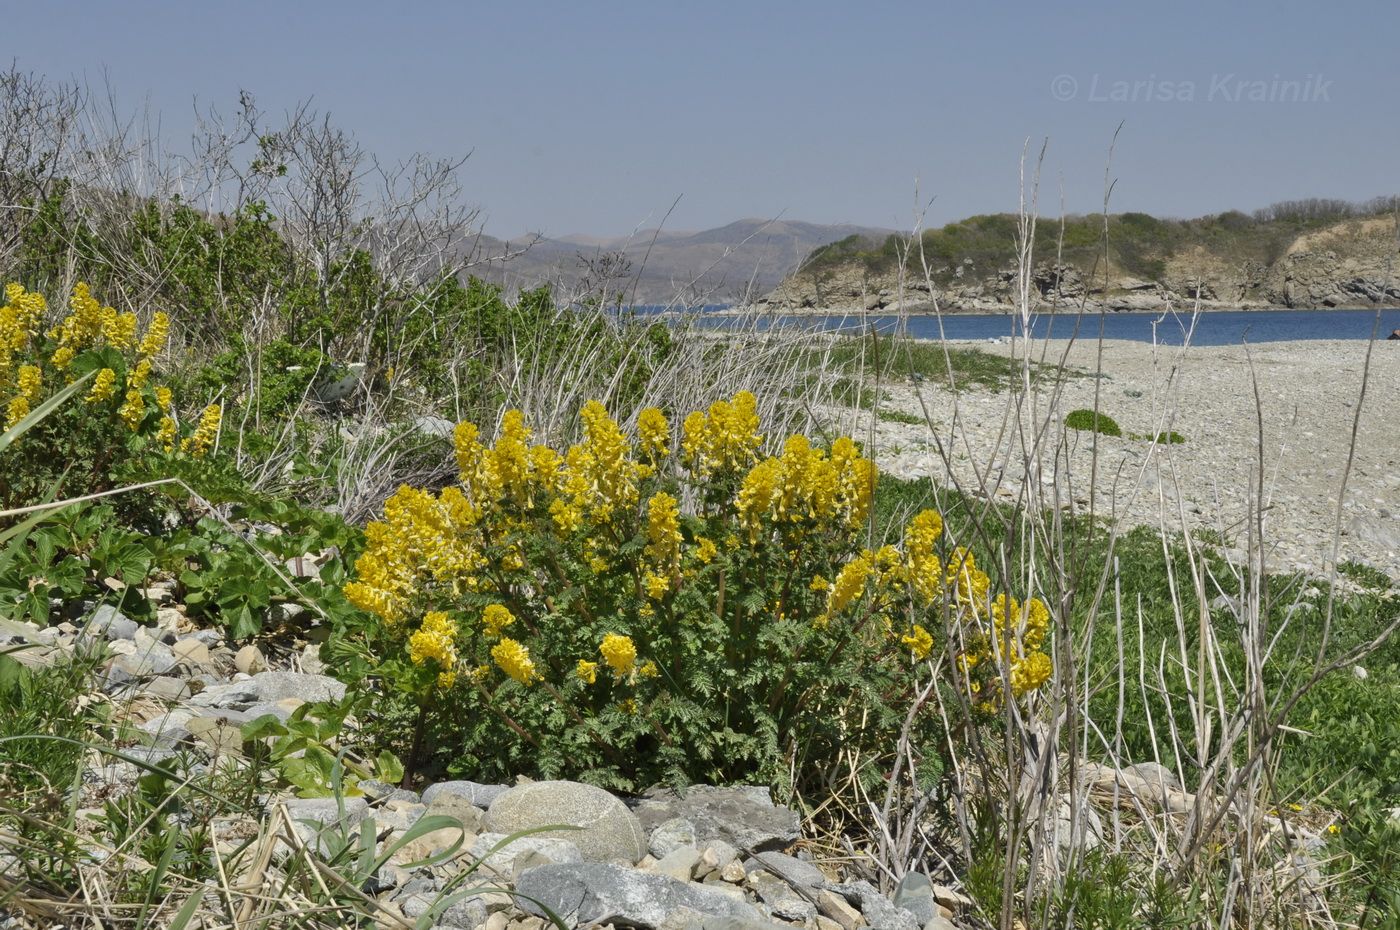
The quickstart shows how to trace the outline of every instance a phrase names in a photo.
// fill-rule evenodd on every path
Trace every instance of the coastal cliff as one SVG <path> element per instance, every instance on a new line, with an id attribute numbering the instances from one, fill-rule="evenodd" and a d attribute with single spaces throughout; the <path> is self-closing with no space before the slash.
<path id="1" fill-rule="evenodd" d="M 1151 311 L 1196 306 L 1213 309 L 1400 307 L 1400 243 L 1395 216 L 1382 211 L 1394 201 L 1387 199 L 1362 208 L 1310 200 L 1279 206 L 1252 216 L 1234 212 L 1191 220 L 1165 220 L 1134 213 L 1054 221 L 1042 221 L 1036 228 L 1030 292 L 1037 309 Z M 1010 312 L 1015 308 L 1020 287 L 1016 270 L 1017 219 L 1010 214 L 975 217 L 915 236 L 891 236 L 882 241 L 854 236 L 811 252 L 800 268 L 758 302 L 761 307 L 784 312 Z"/>

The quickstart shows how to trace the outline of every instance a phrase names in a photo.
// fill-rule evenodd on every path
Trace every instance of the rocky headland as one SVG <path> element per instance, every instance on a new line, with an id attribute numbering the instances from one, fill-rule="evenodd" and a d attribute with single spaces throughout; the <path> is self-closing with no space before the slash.
<path id="1" fill-rule="evenodd" d="M 1110 223 L 1106 264 L 1089 220 L 1078 220 L 1072 245 L 1061 245 L 1057 223 L 1040 225 L 1028 289 L 1035 310 L 1152 311 L 1198 307 L 1205 309 L 1341 309 L 1400 305 L 1400 246 L 1395 217 L 1386 215 L 1351 217 L 1330 222 L 1229 221 L 1219 217 L 1171 222 L 1128 213 Z M 879 243 L 854 237 L 812 252 L 803 266 L 758 302 L 758 309 L 788 313 L 933 312 L 1008 313 L 1018 309 L 1022 284 L 1016 266 L 1014 217 L 977 217 L 924 234 L 922 258 L 917 240 L 907 237 Z M 907 259 L 898 256 L 911 245 Z"/>

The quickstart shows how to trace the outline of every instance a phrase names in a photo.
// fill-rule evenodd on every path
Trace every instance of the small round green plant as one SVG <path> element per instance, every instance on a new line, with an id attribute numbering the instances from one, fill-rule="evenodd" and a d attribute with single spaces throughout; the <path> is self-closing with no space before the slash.
<path id="1" fill-rule="evenodd" d="M 1186 437 L 1175 431 L 1162 431 L 1157 433 L 1154 441 L 1158 444 L 1180 444 L 1186 442 Z"/>
<path id="2" fill-rule="evenodd" d="M 1095 432 L 1116 437 L 1122 436 L 1121 428 L 1112 418 L 1095 410 L 1083 409 L 1077 409 L 1069 413 L 1065 419 L 1065 426 L 1071 429 Z"/>

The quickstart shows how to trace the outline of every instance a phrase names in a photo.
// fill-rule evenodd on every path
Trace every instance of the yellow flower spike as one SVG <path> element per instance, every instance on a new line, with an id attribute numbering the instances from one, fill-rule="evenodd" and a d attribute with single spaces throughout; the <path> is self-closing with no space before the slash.
<path id="1" fill-rule="evenodd" d="M 655 661 L 649 659 L 638 668 L 638 675 L 644 679 L 649 679 L 658 677 L 659 673 L 659 669 Z"/>
<path id="2" fill-rule="evenodd" d="M 115 396 L 116 388 L 116 374 L 111 368 L 103 368 L 98 372 L 86 397 L 87 401 L 93 403 L 102 403 L 110 400 Z"/>
<path id="3" fill-rule="evenodd" d="M 508 638 L 504 638 L 491 649 L 491 656 L 496 663 L 509 677 L 522 684 L 527 686 L 540 677 L 530 656 L 528 648 L 515 640 Z"/>
<path id="4" fill-rule="evenodd" d="M 111 308 L 104 308 L 103 329 L 103 336 L 108 345 L 120 350 L 129 349 L 134 343 L 138 322 L 136 314 L 132 312 L 118 313 Z"/>
<path id="5" fill-rule="evenodd" d="M 118 415 L 131 431 L 137 431 L 145 414 L 144 399 L 139 389 L 132 388 L 127 391 L 124 402 L 118 411 Z"/>
<path id="6" fill-rule="evenodd" d="M 1019 696 L 1038 689 L 1048 681 L 1053 673 L 1053 662 L 1047 654 L 1038 651 L 1029 654 L 1022 659 L 1013 662 L 1010 671 L 1010 677 L 1013 694 Z"/>
<path id="7" fill-rule="evenodd" d="M 161 418 L 156 437 L 166 453 L 174 452 L 177 436 L 177 426 L 174 420 L 168 415 Z"/>
<path id="8" fill-rule="evenodd" d="M 143 387 L 149 378 L 152 370 L 151 362 L 147 359 L 142 359 L 128 375 L 127 383 L 129 388 L 138 388 Z"/>
<path id="9" fill-rule="evenodd" d="M 70 346 L 60 346 L 53 354 L 51 358 L 51 363 L 57 370 L 66 370 L 75 357 L 75 350 Z"/>
<path id="10" fill-rule="evenodd" d="M 442 671 L 451 671 L 457 660 L 455 641 L 457 633 L 456 625 L 446 613 L 438 611 L 426 613 L 420 629 L 411 635 L 408 644 L 410 659 L 415 665 L 423 666 L 432 661 Z"/>
<path id="11" fill-rule="evenodd" d="M 577 678 L 586 685 L 592 685 L 596 683 L 597 679 L 597 674 L 599 666 L 597 662 L 580 659 L 576 665 L 575 673 Z"/>
<path id="12" fill-rule="evenodd" d="M 708 564 L 714 560 L 718 553 L 718 549 L 715 543 L 710 539 L 705 537 L 701 537 L 696 540 L 695 556 L 702 564 Z"/>
<path id="13" fill-rule="evenodd" d="M 39 399 L 42 386 L 42 374 L 41 369 L 34 365 L 21 365 L 18 371 L 17 380 L 17 387 L 21 395 L 31 404 L 36 403 Z"/>
<path id="14" fill-rule="evenodd" d="M 648 571 L 644 577 L 643 583 L 647 597 L 653 600 L 661 600 L 670 592 L 671 582 L 667 577 Z"/>
<path id="15" fill-rule="evenodd" d="M 171 389 L 165 386 L 160 386 L 155 389 L 155 394 L 158 406 L 165 411 L 170 411 L 173 403 L 173 395 Z"/>
<path id="16" fill-rule="evenodd" d="M 599 648 L 600 653 L 605 661 L 612 670 L 616 678 L 621 678 L 632 672 L 635 666 L 637 654 L 635 645 L 630 637 L 614 633 L 608 633 L 604 638 Z"/>
<path id="17" fill-rule="evenodd" d="M 500 433 L 495 444 L 486 457 L 486 472 L 490 477 L 489 484 L 496 495 L 506 495 L 521 501 L 529 500 L 530 445 L 531 432 L 525 424 L 523 414 L 519 409 L 511 409 L 504 414 Z"/>
<path id="18" fill-rule="evenodd" d="M 828 621 L 863 595 L 867 580 L 872 570 L 870 553 L 863 553 L 850 561 L 840 570 L 830 590 L 825 618 Z"/>
<path id="19" fill-rule="evenodd" d="M 931 635 L 922 625 L 914 624 L 910 632 L 902 637 L 901 641 L 910 651 L 915 659 L 921 661 L 927 658 L 933 648 L 933 640 Z"/>
<path id="20" fill-rule="evenodd" d="M 6 406 L 5 430 L 11 429 L 30 413 L 30 404 L 25 395 L 21 394 L 12 398 Z"/>
<path id="21" fill-rule="evenodd" d="M 658 492 L 649 499 L 647 506 L 647 541 L 644 553 L 654 566 L 663 571 L 674 572 L 679 563 L 680 544 L 682 540 L 679 521 L 679 502 L 675 497 L 665 492 Z"/>
<path id="22" fill-rule="evenodd" d="M 502 636 L 504 631 L 515 623 L 516 619 L 509 609 L 500 604 L 490 604 L 483 610 L 482 619 L 482 625 L 487 637 L 494 639 Z"/>
<path id="23" fill-rule="evenodd" d="M 143 337 L 138 348 L 139 355 L 149 358 L 160 353 L 165 346 L 168 338 L 170 321 L 167 315 L 162 312 L 156 312 L 152 317 L 146 332 Z"/>
<path id="24" fill-rule="evenodd" d="M 193 436 L 190 440 L 189 451 L 195 458 L 201 458 L 213 449 L 217 440 L 221 424 L 222 410 L 220 404 L 209 404 L 202 412 Z"/>
<path id="25" fill-rule="evenodd" d="M 638 432 L 642 453 L 653 462 L 658 462 L 669 454 L 670 442 L 670 430 L 668 421 L 660 409 L 655 407 L 647 407 L 638 414 Z"/>

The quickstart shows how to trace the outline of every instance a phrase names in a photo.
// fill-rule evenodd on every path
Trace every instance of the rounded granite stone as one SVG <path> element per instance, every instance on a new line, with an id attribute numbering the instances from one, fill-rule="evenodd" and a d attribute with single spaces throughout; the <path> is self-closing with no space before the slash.
<path id="1" fill-rule="evenodd" d="M 635 864 L 647 853 L 647 841 L 640 822 L 624 803 L 603 789 L 583 784 L 565 781 L 541 781 L 512 787 L 492 801 L 486 816 L 486 828 L 493 832 L 505 834 L 551 826 L 578 828 L 545 831 L 531 836 L 559 838 L 573 843 L 586 861 L 607 862 L 622 860 Z"/>

